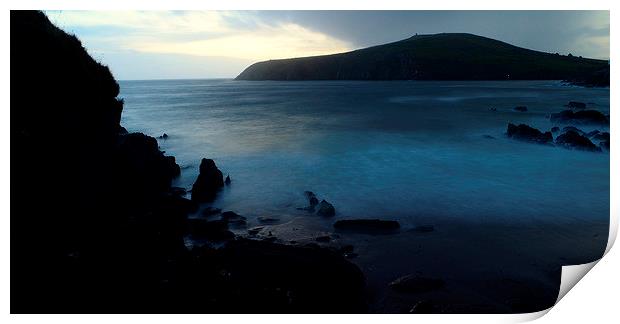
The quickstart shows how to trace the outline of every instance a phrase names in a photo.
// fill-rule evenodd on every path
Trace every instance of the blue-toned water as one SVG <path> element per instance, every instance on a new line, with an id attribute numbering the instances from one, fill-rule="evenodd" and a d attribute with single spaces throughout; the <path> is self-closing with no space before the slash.
<path id="1" fill-rule="evenodd" d="M 171 80 L 167 81 L 121 81 L 121 96 L 126 100 L 122 123 L 131 131 L 140 131 L 156 137 L 167 132 L 169 139 L 159 141 L 162 149 L 175 157 L 184 170 L 176 185 L 190 188 L 197 175 L 198 164 L 202 157 L 213 158 L 223 172 L 231 176 L 233 182 L 212 205 L 248 216 L 251 224 L 254 216 L 277 216 L 283 219 L 307 215 L 295 208 L 306 206 L 303 190 L 310 190 L 335 205 L 338 218 L 373 218 L 398 219 L 404 227 L 430 222 L 434 224 L 456 220 L 488 223 L 607 223 L 609 218 L 609 154 L 575 151 L 514 141 L 503 136 L 507 123 L 526 123 L 546 131 L 553 127 L 545 115 L 562 110 L 568 101 L 583 101 L 593 108 L 609 114 L 609 89 L 589 89 L 563 86 L 556 81 L 463 82 L 253 82 L 226 80 Z M 516 112 L 512 108 L 522 105 L 529 107 L 527 112 Z"/>

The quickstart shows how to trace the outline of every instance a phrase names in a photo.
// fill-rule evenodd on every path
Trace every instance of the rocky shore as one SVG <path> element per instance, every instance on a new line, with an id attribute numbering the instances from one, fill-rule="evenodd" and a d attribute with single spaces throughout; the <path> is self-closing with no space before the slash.
<path id="1" fill-rule="evenodd" d="M 160 150 L 157 139 L 148 135 L 129 132 L 119 124 L 124 102 L 119 97 L 119 86 L 109 69 L 91 58 L 76 37 L 59 30 L 40 12 L 11 11 L 11 174 L 11 205 L 11 313 L 335 313 L 402 312 L 423 313 L 530 312 L 551 306 L 555 300 L 560 264 L 583 263 L 602 249 L 605 226 L 582 228 L 570 225 L 572 235 L 534 231 L 529 228 L 474 226 L 452 222 L 442 225 L 426 216 L 415 226 L 405 226 L 391 219 L 347 218 L 341 204 L 320 192 L 298 192 L 305 202 L 285 207 L 301 216 L 285 222 L 273 214 L 251 215 L 212 204 L 222 190 L 234 187 L 239 175 L 226 175 L 207 151 L 200 162 L 198 175 L 189 189 L 172 186 L 183 170 L 174 159 Z M 609 149 L 609 132 L 604 131 L 609 117 L 580 102 L 569 102 L 565 110 L 549 116 L 551 130 L 540 130 L 524 124 L 508 124 L 506 135 L 512 139 L 562 148 L 602 151 Z M 525 105 L 509 109 L 520 116 L 532 113 Z M 158 135 L 159 141 L 175 140 L 176 133 Z M 600 128 L 589 133 L 579 129 L 586 125 Z M 573 243 L 567 249 L 556 242 Z"/>
<path id="2" fill-rule="evenodd" d="M 78 39 L 54 26 L 42 12 L 11 11 L 11 154 L 12 174 L 20 174 L 11 180 L 11 313 L 113 313 L 306 312 L 364 312 L 367 306 L 364 293 L 365 279 L 360 270 L 340 253 L 317 246 L 291 246 L 273 242 L 238 238 L 228 228 L 245 225 L 242 216 L 229 212 L 221 213 L 221 219 L 212 221 L 189 219 L 188 214 L 197 211 L 201 203 L 211 201 L 230 178 L 225 179 L 213 160 L 202 159 L 199 176 L 191 191 L 191 199 L 184 198 L 184 190 L 170 186 L 181 171 L 174 158 L 161 153 L 155 138 L 141 133 L 129 133 L 119 124 L 124 102 L 118 98 L 119 86 L 108 68 L 90 57 Z M 209 244 L 187 247 L 184 240 L 187 236 L 214 242 L 226 242 L 219 249 Z M 333 206 L 319 204 L 319 212 L 332 216 Z"/>

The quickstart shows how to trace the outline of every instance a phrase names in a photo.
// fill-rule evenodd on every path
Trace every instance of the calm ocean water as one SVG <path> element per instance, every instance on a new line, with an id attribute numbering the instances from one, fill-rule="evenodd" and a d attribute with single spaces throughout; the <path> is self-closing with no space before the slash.
<path id="1" fill-rule="evenodd" d="M 156 136 L 166 133 L 171 137 L 160 141 L 161 149 L 176 157 L 183 174 L 175 184 L 189 189 L 197 175 L 199 161 L 203 157 L 213 158 L 225 175 L 230 174 L 233 182 L 212 205 L 248 216 L 250 225 L 255 222 L 253 216 L 277 216 L 284 220 L 297 216 L 313 217 L 295 208 L 305 206 L 304 190 L 314 191 L 319 197 L 333 203 L 337 211 L 336 219 L 366 217 L 400 220 L 404 227 L 430 222 L 434 224 L 456 220 L 489 223 L 545 223 L 552 222 L 607 223 L 609 218 L 609 154 L 584 152 L 518 142 L 505 138 L 504 133 L 508 122 L 525 123 L 547 131 L 553 126 L 545 116 L 563 109 L 568 100 L 581 101 L 609 114 L 609 89 L 588 89 L 563 86 L 554 81 L 468 82 L 256 82 L 224 80 L 168 80 L 164 81 L 121 81 L 121 96 L 126 100 L 122 123 L 130 131 L 137 131 Z M 526 105 L 529 112 L 515 112 L 512 107 Z"/>

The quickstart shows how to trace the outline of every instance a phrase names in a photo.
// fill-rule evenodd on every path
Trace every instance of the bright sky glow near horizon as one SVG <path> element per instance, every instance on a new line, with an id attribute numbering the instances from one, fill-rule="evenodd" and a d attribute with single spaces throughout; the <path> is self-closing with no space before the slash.
<path id="1" fill-rule="evenodd" d="M 536 50 L 603 59 L 609 59 L 609 11 L 47 11 L 46 13 L 57 26 L 79 37 L 92 56 L 109 66 L 117 79 L 233 78 L 251 63 L 264 60 L 337 53 L 400 40 L 415 34 L 428 34 L 446 32 L 470 33 L 497 39 L 514 45 Z"/>

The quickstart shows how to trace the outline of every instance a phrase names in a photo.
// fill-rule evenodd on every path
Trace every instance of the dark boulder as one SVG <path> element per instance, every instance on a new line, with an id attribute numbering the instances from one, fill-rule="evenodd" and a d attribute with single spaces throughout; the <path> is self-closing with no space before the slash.
<path id="1" fill-rule="evenodd" d="M 224 182 L 226 186 L 227 185 L 230 185 L 231 181 L 230 177 L 228 176 L 230 175 L 227 175 Z"/>
<path id="2" fill-rule="evenodd" d="M 224 181 L 222 172 L 217 167 L 212 159 L 203 158 L 200 165 L 199 174 L 192 188 L 192 200 L 203 202 L 212 201 L 215 197 L 217 193 L 224 185 Z"/>
<path id="3" fill-rule="evenodd" d="M 553 137 L 551 132 L 547 132 L 543 133 L 537 129 L 524 124 L 521 124 L 517 126 L 509 122 L 507 129 L 507 136 L 511 138 L 523 141 L 544 144 L 549 143 L 553 141 Z"/>
<path id="4" fill-rule="evenodd" d="M 560 128 L 556 126 L 552 127 L 550 131 L 553 133 L 556 133 L 560 131 Z"/>
<path id="5" fill-rule="evenodd" d="M 582 102 L 572 101 L 570 101 L 567 105 L 567 107 L 571 108 L 584 109 L 586 108 L 586 104 Z"/>
<path id="6" fill-rule="evenodd" d="M 335 214 L 335 209 L 333 205 L 325 200 L 322 200 L 319 204 L 317 214 L 321 216 L 330 217 L 334 216 Z"/>
<path id="7" fill-rule="evenodd" d="M 368 219 L 350 219 L 348 220 L 342 220 L 336 221 L 333 225 L 335 229 L 342 231 L 351 231 L 367 233 L 390 233 L 396 231 L 400 228 L 400 224 L 396 221 L 390 220 Z"/>
<path id="8" fill-rule="evenodd" d="M 515 111 L 524 112 L 528 111 L 527 107 L 525 106 L 518 106 L 514 108 Z"/>
<path id="9" fill-rule="evenodd" d="M 390 283 L 390 287 L 396 291 L 406 293 L 420 293 L 427 292 L 440 289 L 444 287 L 445 283 L 442 279 L 430 278 L 421 277 L 417 275 L 408 275 L 399 278 Z"/>
<path id="10" fill-rule="evenodd" d="M 582 110 L 575 112 L 572 110 L 565 110 L 558 113 L 550 115 L 550 121 L 556 123 L 567 123 L 584 124 L 605 125 L 609 125 L 609 118 L 602 113 L 596 110 Z"/>
<path id="11" fill-rule="evenodd" d="M 586 137 L 581 135 L 574 131 L 570 130 L 565 133 L 561 135 L 556 138 L 556 144 L 563 147 L 573 149 L 577 149 L 589 151 L 600 151 L 600 148 L 594 144 Z"/>
<path id="12" fill-rule="evenodd" d="M 169 134 L 163 133 L 163 135 L 159 136 L 158 139 L 168 139 L 169 136 L 167 135 Z"/>

